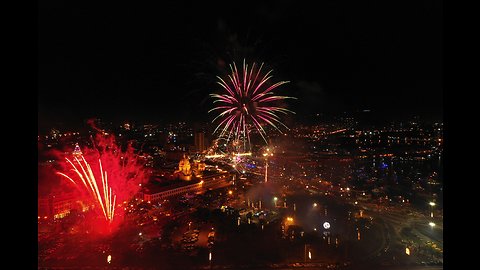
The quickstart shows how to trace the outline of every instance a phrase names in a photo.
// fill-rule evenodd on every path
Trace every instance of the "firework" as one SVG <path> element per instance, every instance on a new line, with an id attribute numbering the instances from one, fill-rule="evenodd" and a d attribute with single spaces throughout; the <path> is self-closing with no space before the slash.
<path id="1" fill-rule="evenodd" d="M 243 141 L 244 147 L 247 141 L 250 145 L 250 134 L 251 130 L 256 130 L 266 142 L 266 132 L 264 126 L 270 126 L 282 133 L 280 127 L 289 128 L 281 122 L 280 114 L 295 113 L 274 103 L 279 101 L 292 98 L 287 96 L 280 96 L 273 93 L 276 88 L 284 84 L 288 83 L 288 81 L 282 81 L 275 83 L 270 83 L 272 69 L 262 76 L 263 63 L 257 68 L 254 62 L 250 69 L 243 60 L 243 72 L 239 72 L 235 63 L 230 66 L 231 73 L 226 80 L 219 77 L 217 82 L 225 92 L 222 94 L 210 94 L 215 99 L 212 103 L 219 104 L 208 112 L 219 111 L 219 113 L 212 122 L 219 121 L 214 133 L 219 132 L 221 137 L 227 137 L 227 140 L 233 139 L 235 143 Z"/>
<path id="2" fill-rule="evenodd" d="M 67 157 L 66 160 L 72 167 L 71 171 L 75 172 L 78 177 L 83 185 L 83 187 L 92 198 L 95 202 L 99 204 L 101 208 L 104 215 L 105 219 L 111 223 L 113 220 L 115 209 L 116 195 L 113 195 L 113 202 L 112 199 L 112 188 L 108 184 L 108 176 L 106 171 L 103 171 L 101 160 L 99 160 L 99 167 L 101 178 L 101 185 L 99 190 L 99 185 L 90 165 L 87 162 L 83 156 L 81 156 L 81 159 L 75 157 L 76 165 L 71 161 Z M 79 183 L 71 178 L 72 177 L 60 172 L 56 173 L 66 178 L 78 187 Z"/>

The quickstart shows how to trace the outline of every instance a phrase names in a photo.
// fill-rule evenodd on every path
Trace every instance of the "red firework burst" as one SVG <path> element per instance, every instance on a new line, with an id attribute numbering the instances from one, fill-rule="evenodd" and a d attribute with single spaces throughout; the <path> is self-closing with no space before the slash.
<path id="1" fill-rule="evenodd" d="M 243 140 L 245 146 L 246 142 L 250 143 L 250 130 L 256 130 L 266 142 L 266 133 L 264 128 L 265 124 L 271 126 L 282 133 L 280 127 L 289 128 L 282 122 L 278 113 L 285 114 L 293 112 L 279 105 L 274 105 L 276 101 L 294 98 L 292 97 L 275 95 L 273 91 L 278 87 L 289 82 L 287 81 L 281 81 L 273 84 L 268 81 L 272 78 L 272 70 L 268 71 L 265 75 L 261 75 L 262 71 L 263 63 L 257 68 L 254 62 L 250 69 L 246 64 L 244 59 L 242 73 L 237 70 L 236 64 L 230 65 L 231 74 L 228 75 L 228 79 L 225 80 L 217 76 L 219 80 L 217 82 L 226 93 L 220 94 L 211 94 L 210 96 L 214 98 L 213 104 L 220 103 L 208 112 L 219 110 L 220 112 L 212 122 L 219 121 L 214 133 L 220 131 L 219 137 L 227 137 L 227 141 L 231 138 L 238 142 Z"/>

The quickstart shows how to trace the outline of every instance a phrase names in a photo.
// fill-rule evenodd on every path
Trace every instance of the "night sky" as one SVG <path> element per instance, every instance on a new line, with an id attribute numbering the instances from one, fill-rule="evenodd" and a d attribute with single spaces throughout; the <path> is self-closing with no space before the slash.
<path id="1" fill-rule="evenodd" d="M 242 1 L 194 1 L 187 3 L 180 1 L 156 1 L 159 5 L 143 5 L 135 2 L 93 5 L 81 2 L 39 1 L 38 6 L 38 111 L 39 127 L 50 127 L 59 123 L 79 124 L 86 118 L 99 117 L 116 121 L 124 120 L 159 121 L 181 120 L 206 121 L 214 118 L 206 112 L 212 107 L 208 94 L 219 90 L 215 76 L 224 75 L 231 61 L 263 62 L 273 70 L 273 81 L 288 80 L 292 82 L 279 88 L 276 93 L 299 97 L 297 101 L 289 101 L 289 107 L 295 111 L 299 120 L 308 115 L 320 112 L 329 113 L 349 112 L 370 109 L 375 116 L 387 118 L 404 118 L 416 114 L 429 118 L 441 119 L 443 110 L 442 68 L 442 2 L 433 0 L 404 2 L 380 1 L 301 1 L 284 1 Z"/>

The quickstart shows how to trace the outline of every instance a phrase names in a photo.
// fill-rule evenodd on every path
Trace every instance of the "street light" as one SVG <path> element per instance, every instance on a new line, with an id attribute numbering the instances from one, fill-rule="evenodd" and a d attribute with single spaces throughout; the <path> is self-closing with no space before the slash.
<path id="1" fill-rule="evenodd" d="M 429 222 L 429 226 L 432 228 L 436 226 L 437 225 L 433 222 Z"/>
<path id="2" fill-rule="evenodd" d="M 192 222 L 191 221 L 188 223 L 189 229 L 190 232 Z"/>
<path id="3" fill-rule="evenodd" d="M 212 253 L 213 252 L 209 251 L 209 262 L 210 270 L 212 267 Z"/>
<path id="4" fill-rule="evenodd" d="M 276 197 L 273 198 L 275 207 L 277 206 L 277 202 L 278 198 Z"/>
<path id="5" fill-rule="evenodd" d="M 435 217 L 434 216 L 433 213 L 433 207 L 436 205 L 435 202 L 429 202 L 429 204 L 431 207 L 431 218 Z"/>
<path id="6" fill-rule="evenodd" d="M 314 202 L 313 207 L 317 207 L 317 203 L 315 203 Z"/>

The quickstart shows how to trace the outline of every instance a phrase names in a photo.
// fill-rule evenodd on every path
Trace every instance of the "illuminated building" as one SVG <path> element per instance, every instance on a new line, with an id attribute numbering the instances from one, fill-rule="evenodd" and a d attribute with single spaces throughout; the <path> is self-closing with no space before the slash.
<path id="1" fill-rule="evenodd" d="M 206 165 L 205 163 L 198 160 L 194 160 L 193 167 L 192 169 L 195 176 L 196 177 L 202 177 L 204 170 L 205 172 Z"/>
<path id="2" fill-rule="evenodd" d="M 90 207 L 86 205 L 70 192 L 65 194 L 61 194 L 49 195 L 49 197 L 39 198 L 38 205 L 38 216 L 43 217 L 48 217 L 45 219 L 59 219 L 63 218 L 69 214 L 74 210 L 81 212 L 87 211 Z"/>
<path id="3" fill-rule="evenodd" d="M 177 180 L 171 181 L 161 185 L 153 183 L 148 183 L 142 187 L 142 192 L 141 196 L 146 201 L 155 201 L 181 195 L 188 193 L 194 193 L 201 192 L 206 190 L 219 188 L 231 185 L 232 175 L 229 173 L 220 169 L 216 169 L 213 171 L 206 171 L 206 166 L 204 162 L 194 160 L 193 165 L 185 154 L 179 162 L 178 170 L 175 170 L 173 175 Z"/>
<path id="4" fill-rule="evenodd" d="M 178 169 L 174 171 L 174 177 L 180 179 L 180 180 L 191 181 L 193 177 L 194 178 L 198 178 L 202 177 L 204 171 L 206 166 L 205 163 L 198 160 L 194 160 L 192 164 L 188 158 L 189 157 L 184 154 L 183 153 L 183 157 L 179 162 Z"/>
<path id="5" fill-rule="evenodd" d="M 182 159 L 179 161 L 178 170 L 175 171 L 174 174 L 177 177 L 182 180 L 190 181 L 192 178 L 192 170 L 190 162 L 188 157 L 184 154 Z"/>
<path id="6" fill-rule="evenodd" d="M 72 155 L 77 158 L 80 159 L 82 156 L 83 155 L 78 143 L 76 143 L 75 146 L 74 151 L 73 149 Z"/>

